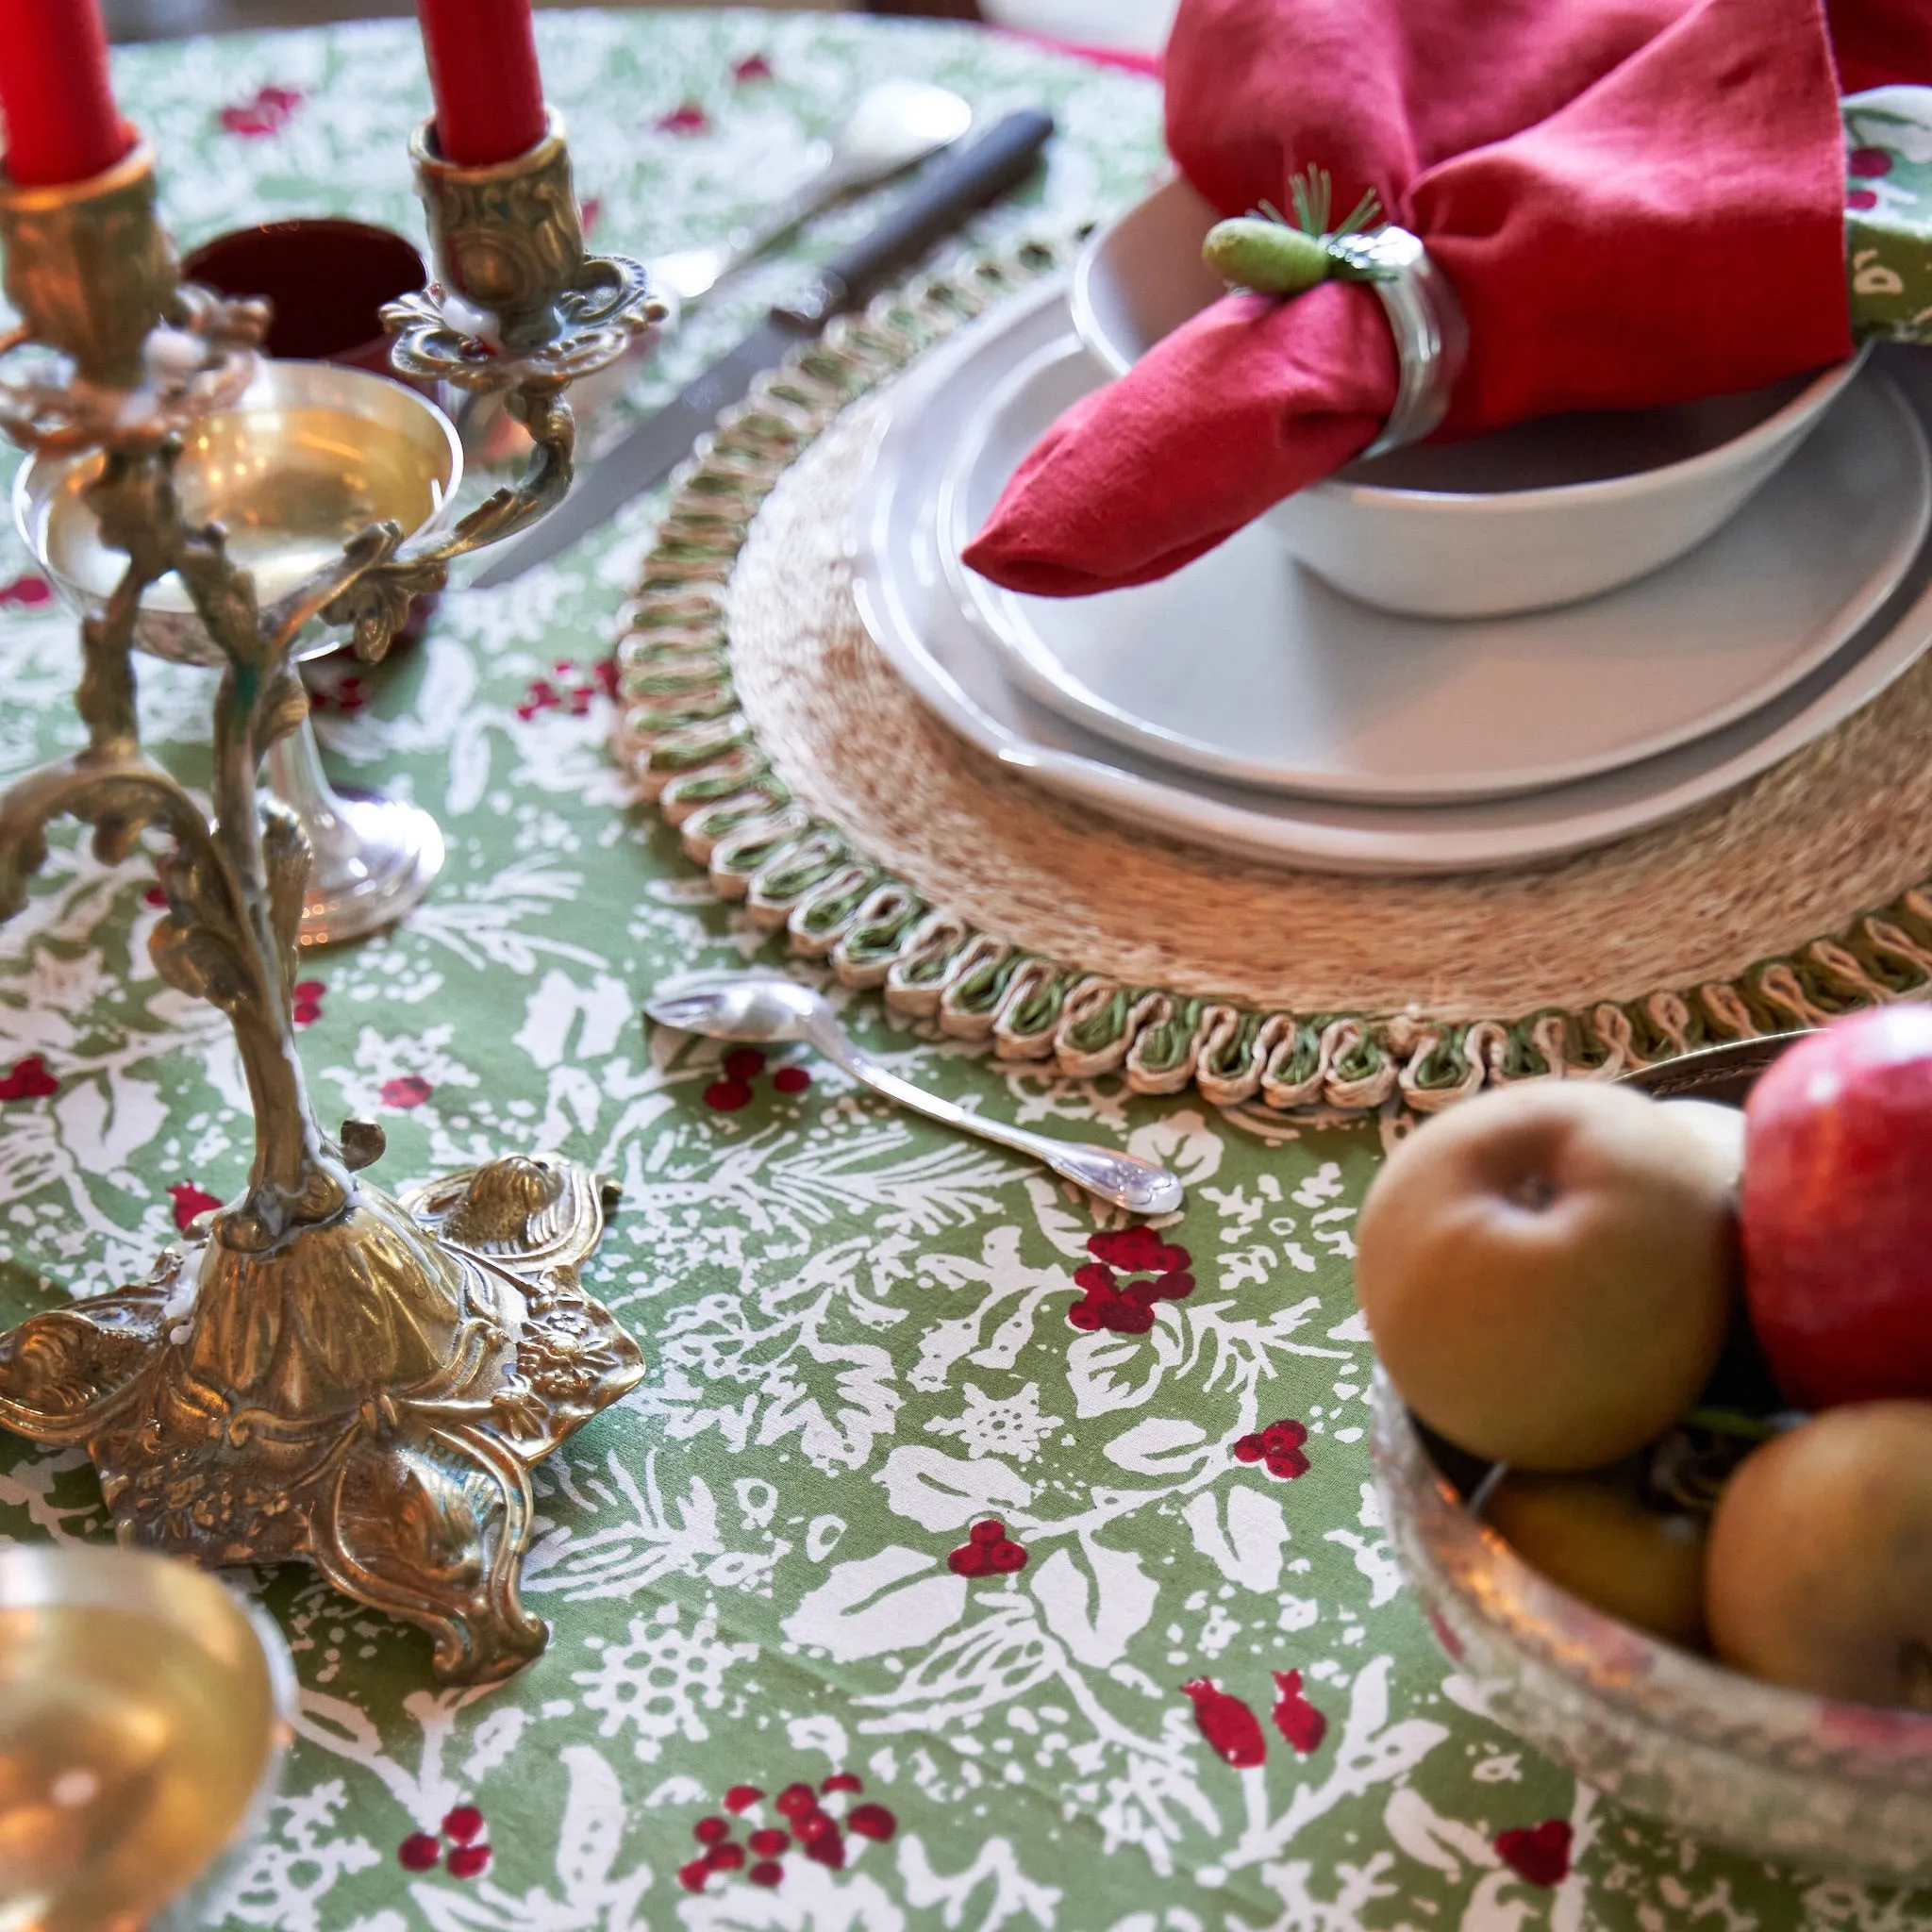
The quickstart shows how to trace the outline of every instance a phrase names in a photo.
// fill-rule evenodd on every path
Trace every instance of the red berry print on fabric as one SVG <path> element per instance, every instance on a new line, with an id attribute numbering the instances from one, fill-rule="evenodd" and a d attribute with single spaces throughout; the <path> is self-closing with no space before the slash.
<path id="1" fill-rule="evenodd" d="M 1502 1831 L 1493 1841 L 1498 1856 L 1527 1883 L 1547 1889 L 1559 1886 L 1569 1874 L 1573 1836 L 1572 1826 L 1564 1820 L 1549 1820 L 1532 1828 L 1518 1828 Z"/>
<path id="2" fill-rule="evenodd" d="M 447 1813 L 441 1823 L 441 1829 L 444 1836 L 460 1845 L 466 1845 L 475 1840 L 483 1829 L 484 1818 L 480 1809 L 472 1805 L 458 1806 Z"/>
<path id="3" fill-rule="evenodd" d="M 310 708 L 317 713 L 339 712 L 346 716 L 354 716 L 366 707 L 369 700 L 362 679 L 354 674 L 340 677 L 331 688 L 316 687 L 309 691 Z"/>
<path id="4" fill-rule="evenodd" d="M 968 1578 L 1013 1573 L 1024 1568 L 1028 1559 L 1026 1550 L 1008 1536 L 1004 1523 L 994 1519 L 985 1519 L 971 1526 L 967 1543 L 948 1554 L 947 1564 L 953 1574 Z"/>
<path id="5" fill-rule="evenodd" d="M 728 1787 L 721 1801 L 722 1810 L 731 1816 L 707 1815 L 692 1823 L 692 1836 L 705 1850 L 679 1869 L 677 1875 L 685 1890 L 702 1893 L 714 1874 L 724 1881 L 738 1874 L 747 1882 L 769 1890 L 784 1883 L 786 1854 L 799 1853 L 835 1872 L 846 1868 L 849 1834 L 859 1840 L 882 1843 L 895 1836 L 898 1822 L 891 1810 L 874 1803 L 851 1804 L 841 1816 L 824 1807 L 822 1798 L 837 1805 L 862 1792 L 864 1783 L 855 1773 L 840 1770 L 824 1777 L 817 1788 L 800 1779 L 787 1784 L 768 1802 L 761 1788 L 746 1784 Z M 731 1821 L 766 1803 L 791 1828 L 752 1819 L 742 1843 L 735 1836 Z"/>
<path id="6" fill-rule="evenodd" d="M 224 131 L 245 138 L 259 138 L 278 134 L 289 124 L 305 97 L 300 90 L 270 84 L 258 88 L 252 98 L 222 108 L 217 117 Z"/>
<path id="7" fill-rule="evenodd" d="M 42 1056 L 33 1055 L 20 1058 L 5 1075 L 0 1075 L 0 1101 L 46 1098 L 58 1090 L 58 1081 L 49 1073 Z"/>
<path id="8" fill-rule="evenodd" d="M 533 679 L 516 708 L 516 717 L 526 724 L 547 710 L 560 710 L 576 717 L 587 716 L 596 696 L 616 697 L 618 675 L 615 659 L 605 659 L 584 668 L 570 660 L 559 660 L 554 665 L 552 676 Z"/>
<path id="9" fill-rule="evenodd" d="M 789 1095 L 804 1092 L 812 1085 L 811 1075 L 806 1068 L 796 1065 L 789 1065 L 779 1069 L 774 1075 L 773 1083 L 775 1090 Z"/>
<path id="10" fill-rule="evenodd" d="M 220 1199 L 200 1189 L 190 1181 L 170 1185 L 167 1191 L 171 1199 L 174 1221 L 178 1231 L 185 1232 L 200 1214 L 217 1209 L 223 1205 Z"/>
<path id="11" fill-rule="evenodd" d="M 438 1840 L 428 1833 L 417 1832 L 407 1836 L 398 1847 L 397 1854 L 398 1862 L 408 1871 L 419 1873 L 434 1869 L 441 1860 L 441 1848 Z"/>
<path id="12" fill-rule="evenodd" d="M 53 592 L 50 585 L 41 576 L 29 575 L 21 576 L 0 586 L 0 607 L 14 608 L 36 608 L 44 607 L 53 601 Z"/>
<path id="13" fill-rule="evenodd" d="M 842 1870 L 846 1859 L 844 1840 L 835 1821 L 823 1812 L 815 1812 L 809 1818 L 799 1821 L 805 1857 L 834 1871 Z"/>
<path id="14" fill-rule="evenodd" d="M 1086 1245 L 1095 1258 L 1075 1271 L 1074 1281 L 1084 1295 L 1069 1311 L 1070 1324 L 1088 1333 L 1102 1330 L 1125 1334 L 1145 1334 L 1155 1324 L 1154 1304 L 1161 1299 L 1183 1299 L 1194 1290 L 1189 1250 L 1164 1242 L 1143 1224 L 1092 1236 Z"/>
<path id="15" fill-rule="evenodd" d="M 875 1803 L 866 1803 L 855 1807 L 845 1819 L 848 1829 L 859 1836 L 880 1842 L 890 1840 L 896 1831 L 896 1818 L 889 1808 Z"/>
<path id="16" fill-rule="evenodd" d="M 1291 1481 L 1307 1473 L 1310 1465 L 1302 1446 L 1307 1440 L 1307 1427 L 1297 1420 L 1285 1419 L 1239 1439 L 1233 1446 L 1233 1456 L 1243 1464 L 1263 1463 L 1271 1476 Z"/>
<path id="17" fill-rule="evenodd" d="M 1320 1748 L 1327 1731 L 1326 1716 L 1307 1700 L 1304 1692 L 1302 1675 L 1298 1670 L 1273 1673 L 1278 1695 L 1271 1716 L 1277 1730 L 1298 1755 L 1308 1756 Z"/>
<path id="18" fill-rule="evenodd" d="M 706 1088 L 703 1098 L 708 1107 L 718 1112 L 735 1112 L 749 1105 L 754 1097 L 752 1089 L 747 1083 L 736 1079 L 726 1078 L 713 1082 Z"/>
<path id="19" fill-rule="evenodd" d="M 741 1047 L 733 1050 L 725 1056 L 724 1062 L 724 1073 L 731 1080 L 748 1083 L 763 1072 L 766 1064 L 766 1056 L 757 1048 Z"/>
<path id="20" fill-rule="evenodd" d="M 695 102 L 686 101 L 656 122 L 655 126 L 657 132 L 682 136 L 701 134 L 708 131 L 710 124 L 703 108 Z"/>
<path id="21" fill-rule="evenodd" d="M 1885 149 L 1867 146 L 1853 150 L 1848 158 L 1848 172 L 1853 177 L 1867 178 L 1883 177 L 1890 173 L 1893 163 L 1891 155 Z"/>
<path id="22" fill-rule="evenodd" d="M 167 895 L 163 888 L 157 884 L 145 888 L 142 895 L 143 903 L 151 908 L 165 908 L 168 903 Z"/>
<path id="23" fill-rule="evenodd" d="M 294 1024 L 299 1026 L 313 1024 L 323 1017 L 323 1000 L 325 991 L 325 982 L 310 979 L 296 983 L 292 990 L 292 1006 L 291 1016 Z"/>
<path id="24" fill-rule="evenodd" d="M 1187 1249 L 1165 1243 L 1153 1230 L 1142 1224 L 1120 1230 L 1096 1234 L 1088 1240 L 1088 1250 L 1098 1260 L 1124 1273 L 1163 1274 L 1187 1269 L 1191 1262 Z"/>
<path id="25" fill-rule="evenodd" d="M 1207 1742 L 1226 1763 L 1237 1768 L 1250 1768 L 1265 1762 L 1266 1743 L 1258 1720 L 1243 1701 L 1219 1689 L 1210 1679 L 1199 1678 L 1184 1683 L 1180 1688 L 1191 1700 L 1198 1727 Z"/>
<path id="26" fill-rule="evenodd" d="M 458 1805 L 444 1815 L 440 1827 L 442 1838 L 450 1840 L 446 1870 L 454 1878 L 468 1879 L 479 1875 L 491 1862 L 492 1849 L 486 1843 L 477 1842 L 486 1823 L 482 1811 L 473 1805 Z M 408 1870 L 420 1873 L 435 1869 L 442 1857 L 442 1843 L 437 1836 L 420 1831 L 407 1837 L 398 1848 L 398 1861 Z"/>
<path id="27" fill-rule="evenodd" d="M 408 1074 L 392 1078 L 383 1083 L 378 1091 L 380 1101 L 386 1107 L 400 1109 L 410 1109 L 425 1104 L 432 1097 L 434 1090 L 430 1083 L 420 1075 Z"/>
<path id="28" fill-rule="evenodd" d="M 774 70 L 767 57 L 762 52 L 751 54 L 734 62 L 732 72 L 734 83 L 740 86 L 773 80 Z"/>
<path id="29" fill-rule="evenodd" d="M 1846 207 L 1853 211 L 1865 211 L 1876 208 L 1878 201 L 1876 193 L 1868 189 L 1856 189 L 1846 194 Z"/>

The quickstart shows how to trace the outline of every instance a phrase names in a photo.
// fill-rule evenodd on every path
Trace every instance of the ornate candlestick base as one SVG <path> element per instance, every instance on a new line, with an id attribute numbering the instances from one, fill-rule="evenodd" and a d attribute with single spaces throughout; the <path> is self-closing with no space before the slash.
<path id="1" fill-rule="evenodd" d="M 34 1317 L 0 1339 L 0 1424 L 44 1443 L 83 1445 L 93 1460 L 123 1540 L 214 1565 L 308 1559 L 344 1592 L 428 1628 L 440 1678 L 474 1683 L 505 1677 L 542 1650 L 547 1630 L 522 1608 L 517 1585 L 533 1507 L 526 1470 L 644 1374 L 637 1346 L 578 1284 L 578 1268 L 599 1241 L 612 1188 L 584 1167 L 554 1156 L 511 1157 L 394 1199 L 360 1182 L 334 1216 L 258 1253 L 236 1248 L 204 1222 L 138 1286 Z"/>

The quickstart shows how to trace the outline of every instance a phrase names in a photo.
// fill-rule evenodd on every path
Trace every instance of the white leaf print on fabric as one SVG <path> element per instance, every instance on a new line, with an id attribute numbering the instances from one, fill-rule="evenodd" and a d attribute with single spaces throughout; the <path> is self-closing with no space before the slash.
<path id="1" fill-rule="evenodd" d="M 1180 1314 L 1172 1301 L 1156 1305 L 1154 1326 L 1141 1337 L 1101 1331 L 1077 1336 L 1068 1347 L 1068 1380 L 1075 1397 L 1077 1415 L 1083 1419 L 1141 1406 L 1152 1398 L 1167 1371 L 1180 1364 L 1185 1355 Z"/>
<path id="2" fill-rule="evenodd" d="M 794 1642 L 825 1651 L 834 1661 L 842 1663 L 926 1644 L 958 1622 L 965 1610 L 967 1580 L 938 1569 L 934 1556 L 891 1544 L 874 1556 L 837 1564 L 824 1583 L 806 1594 L 783 1624 L 785 1635 Z"/>
<path id="3" fill-rule="evenodd" d="M 1079 1547 L 1086 1570 L 1067 1548 L 1055 1549 L 1039 1567 L 1031 1585 L 1049 1627 L 1079 1663 L 1104 1670 L 1124 1657 L 1130 1639 L 1150 1621 L 1159 1594 L 1158 1584 L 1146 1574 L 1137 1555 L 1109 1549 L 1088 1541 Z"/>
<path id="4" fill-rule="evenodd" d="M 922 1840 L 909 1835 L 900 1845 L 897 1863 L 908 1904 L 916 1907 L 940 1907 L 940 1923 L 949 1930 L 961 1926 L 980 1887 L 990 1880 L 993 1894 L 974 1923 L 981 1932 L 996 1932 L 1023 1913 L 1042 1929 L 1055 1927 L 1061 1889 L 1025 1878 L 1012 1846 L 1003 1838 L 991 1838 L 981 1842 L 972 1862 L 959 1872 L 945 1876 L 936 1871 Z"/>
<path id="5" fill-rule="evenodd" d="M 885 1487 L 891 1510 L 937 1533 L 963 1528 L 979 1517 L 1001 1508 L 1023 1508 L 1032 1501 L 1033 1486 L 999 1462 L 987 1458 L 959 1458 L 923 1445 L 905 1445 L 892 1450 L 875 1479 Z"/>
<path id="6" fill-rule="evenodd" d="M 1133 1473 L 1166 1478 L 1185 1476 L 1201 1461 L 1204 1450 L 1208 1446 L 1207 1433 L 1197 1424 L 1180 1418 L 1147 1418 L 1111 1440 L 1104 1448 L 1108 1459 L 1119 1467 Z"/>
<path id="7" fill-rule="evenodd" d="M 1224 1499 L 1205 1491 L 1190 1498 L 1182 1511 L 1198 1551 L 1211 1559 L 1228 1580 L 1258 1592 L 1274 1592 L 1280 1582 L 1283 1550 L 1291 1535 L 1279 1503 L 1243 1484 L 1228 1488 Z"/>

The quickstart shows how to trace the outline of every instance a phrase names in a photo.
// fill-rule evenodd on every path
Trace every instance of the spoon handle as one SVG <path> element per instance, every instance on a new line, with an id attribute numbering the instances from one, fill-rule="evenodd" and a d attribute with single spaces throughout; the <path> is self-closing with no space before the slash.
<path id="1" fill-rule="evenodd" d="M 1176 1174 L 1149 1161 L 1098 1145 L 1066 1141 L 990 1120 L 901 1078 L 872 1060 L 844 1035 L 815 1027 L 812 1042 L 847 1074 L 900 1106 L 992 1143 L 1030 1157 L 1105 1201 L 1137 1214 L 1152 1216 L 1177 1212 L 1184 1201 L 1184 1187 Z"/>

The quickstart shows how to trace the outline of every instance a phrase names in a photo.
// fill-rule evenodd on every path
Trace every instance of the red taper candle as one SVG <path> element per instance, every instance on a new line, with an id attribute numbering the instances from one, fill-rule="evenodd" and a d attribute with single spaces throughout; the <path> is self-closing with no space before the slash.
<path id="1" fill-rule="evenodd" d="M 443 158 L 459 166 L 486 166 L 520 156 L 541 140 L 546 125 L 542 85 L 535 45 L 530 0 L 417 0 L 434 100 L 438 145 Z"/>
<path id="2" fill-rule="evenodd" d="M 0 0 L 0 117 L 5 123 L 7 174 L 15 184 L 26 187 L 57 186 L 85 180 L 108 169 L 127 153 L 136 138 L 119 115 L 110 86 L 108 44 L 97 0 Z"/>

